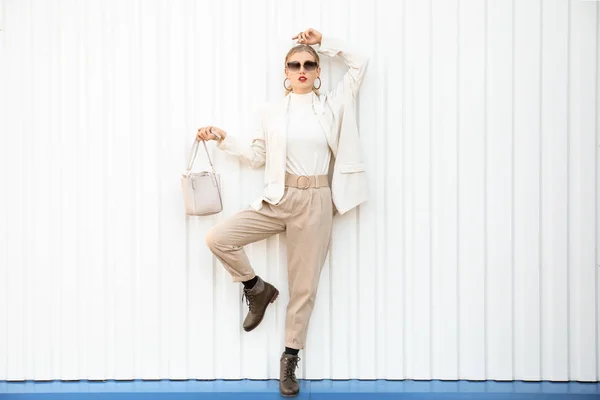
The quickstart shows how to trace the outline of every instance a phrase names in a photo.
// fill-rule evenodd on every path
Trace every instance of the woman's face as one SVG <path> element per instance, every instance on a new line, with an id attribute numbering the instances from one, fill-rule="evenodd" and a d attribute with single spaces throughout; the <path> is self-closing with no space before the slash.
<path id="1" fill-rule="evenodd" d="M 286 64 L 285 73 L 286 77 L 291 81 L 291 85 L 294 93 L 301 94 L 311 93 L 315 80 L 319 77 L 321 70 L 312 54 L 308 52 L 299 52 L 291 55 Z"/>

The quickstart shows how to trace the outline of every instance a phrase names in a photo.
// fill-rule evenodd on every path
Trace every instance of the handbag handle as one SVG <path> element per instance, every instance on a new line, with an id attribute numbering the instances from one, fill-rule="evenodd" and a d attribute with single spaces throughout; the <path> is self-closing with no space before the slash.
<path id="1" fill-rule="evenodd" d="M 186 170 L 186 176 L 190 174 L 197 155 L 199 144 L 199 142 L 196 138 L 194 141 L 193 147 L 191 151 L 188 166 Z M 214 174 L 215 172 L 216 175 L 216 172 L 209 153 L 206 144 L 206 143 L 203 139 L 203 143 L 205 150 L 207 156 L 211 167 Z"/>

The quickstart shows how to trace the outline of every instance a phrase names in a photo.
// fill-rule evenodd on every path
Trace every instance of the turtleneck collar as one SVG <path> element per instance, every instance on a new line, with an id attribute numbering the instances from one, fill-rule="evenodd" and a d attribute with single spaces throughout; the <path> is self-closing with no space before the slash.
<path id="1" fill-rule="evenodd" d="M 292 92 L 290 94 L 291 99 L 290 97 L 291 104 L 312 104 L 313 100 L 313 96 L 314 94 L 311 90 L 311 92 L 304 94 L 299 94 Z"/>

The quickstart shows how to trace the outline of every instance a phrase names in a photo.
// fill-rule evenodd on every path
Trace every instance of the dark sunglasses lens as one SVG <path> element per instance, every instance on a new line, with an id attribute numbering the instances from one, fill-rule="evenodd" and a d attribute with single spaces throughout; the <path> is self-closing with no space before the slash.
<path id="1" fill-rule="evenodd" d="M 304 69 L 309 72 L 315 71 L 317 67 L 317 63 L 314 61 L 308 61 L 304 63 Z"/>
<path id="2" fill-rule="evenodd" d="M 305 71 L 310 72 L 315 71 L 318 66 L 318 63 L 314 61 L 307 61 L 303 64 Z M 300 63 L 296 61 L 293 62 L 289 62 L 288 61 L 287 66 L 290 71 L 295 72 L 299 71 L 301 67 Z"/>
<path id="3" fill-rule="evenodd" d="M 291 71 L 295 72 L 300 70 L 300 63 L 298 62 L 288 62 L 287 65 L 288 69 Z"/>

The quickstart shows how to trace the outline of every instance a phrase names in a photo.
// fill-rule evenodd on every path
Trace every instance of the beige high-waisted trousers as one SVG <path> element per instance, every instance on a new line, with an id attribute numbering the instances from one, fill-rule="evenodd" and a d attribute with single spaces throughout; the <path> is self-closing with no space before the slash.
<path id="1" fill-rule="evenodd" d="M 255 275 L 245 252 L 243 246 L 285 231 L 287 236 L 288 280 L 290 300 L 287 306 L 285 330 L 285 346 L 297 349 L 304 349 L 310 317 L 314 306 L 320 274 L 325 261 L 331 239 L 333 211 L 330 187 L 310 188 L 304 189 L 286 186 L 282 200 L 278 205 L 272 205 L 264 201 L 261 210 L 246 209 L 215 225 L 206 236 L 206 244 L 232 276 L 234 282 L 240 282 L 252 279 Z"/>

